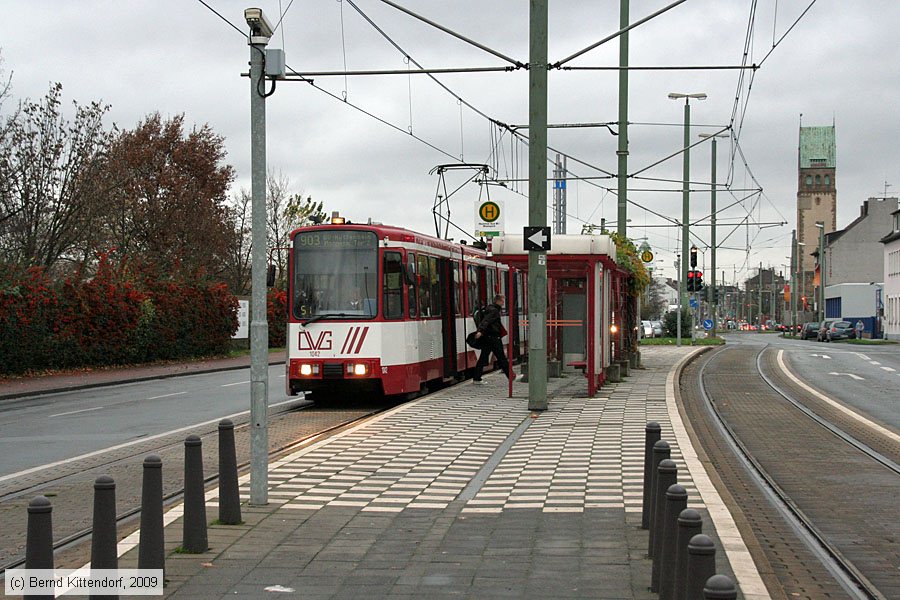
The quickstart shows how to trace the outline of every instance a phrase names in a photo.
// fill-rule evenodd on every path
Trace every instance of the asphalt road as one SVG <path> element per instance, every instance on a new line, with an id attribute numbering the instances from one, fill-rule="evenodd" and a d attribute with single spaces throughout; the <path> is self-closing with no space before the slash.
<path id="1" fill-rule="evenodd" d="M 836 342 L 829 343 L 786 338 L 776 334 L 739 333 L 725 335 L 728 343 L 767 344 L 784 350 L 787 364 L 802 381 L 882 424 L 900 431 L 900 345 L 859 345 Z"/>
<path id="2" fill-rule="evenodd" d="M 249 410 L 250 396 L 250 372 L 248 368 L 43 395 L 0 404 L 0 480 L 13 474 L 117 446 L 147 439 L 159 435 Z M 284 393 L 284 365 L 274 365 L 269 368 L 269 406 L 298 401 Z"/>

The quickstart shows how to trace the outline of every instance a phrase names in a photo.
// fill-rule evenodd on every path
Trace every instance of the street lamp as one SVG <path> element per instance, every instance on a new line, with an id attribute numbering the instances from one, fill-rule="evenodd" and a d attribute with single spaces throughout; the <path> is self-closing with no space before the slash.
<path id="1" fill-rule="evenodd" d="M 718 303 L 715 297 L 716 275 L 716 254 L 717 238 L 716 223 L 717 219 L 716 196 L 716 161 L 717 153 L 716 148 L 717 142 L 717 138 L 725 138 L 730 136 L 723 134 L 708 134 L 702 133 L 698 135 L 702 139 L 711 138 L 711 237 L 710 241 L 711 255 L 711 270 L 709 280 L 709 291 L 707 300 L 712 309 L 712 319 L 713 323 L 712 332 L 712 336 L 716 338 L 717 316 Z"/>
<path id="2" fill-rule="evenodd" d="M 820 283 L 820 292 L 819 296 L 820 304 L 820 309 L 816 313 L 820 316 L 819 321 L 824 321 L 826 316 L 825 307 L 826 264 L 824 252 L 825 242 L 825 227 L 824 222 L 816 222 L 815 225 L 819 230 L 819 247 L 818 251 L 819 255 Z"/>
<path id="3" fill-rule="evenodd" d="M 668 98 L 673 100 L 684 99 L 684 137 L 683 160 L 683 199 L 681 273 L 679 287 L 679 296 L 682 300 L 681 304 L 685 303 L 689 248 L 689 224 L 690 218 L 689 211 L 690 149 L 690 99 L 705 100 L 708 96 L 704 93 L 685 94 L 672 92 L 668 94 Z"/>

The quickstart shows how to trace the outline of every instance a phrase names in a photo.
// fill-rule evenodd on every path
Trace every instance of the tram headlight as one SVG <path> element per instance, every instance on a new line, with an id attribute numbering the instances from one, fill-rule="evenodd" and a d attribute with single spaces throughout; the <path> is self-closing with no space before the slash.
<path id="1" fill-rule="evenodd" d="M 368 374 L 368 366 L 364 363 L 347 363 L 347 371 L 348 375 L 359 376 L 364 376 Z"/>
<path id="2" fill-rule="evenodd" d="M 313 372 L 312 365 L 310 364 L 302 364 L 300 367 L 300 374 L 303 376 L 311 376 Z"/>
<path id="3" fill-rule="evenodd" d="M 610 331 L 612 334 L 616 334 L 618 330 L 618 329 L 617 325 L 613 324 L 610 327 Z"/>

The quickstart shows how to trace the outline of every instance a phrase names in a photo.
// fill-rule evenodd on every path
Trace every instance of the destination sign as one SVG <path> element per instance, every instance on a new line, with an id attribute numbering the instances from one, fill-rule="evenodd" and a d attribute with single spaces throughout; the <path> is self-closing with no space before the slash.
<path id="1" fill-rule="evenodd" d="M 361 231 L 313 231 L 300 233 L 295 236 L 295 244 L 296 248 L 311 249 L 372 249 L 377 248 L 377 237 L 373 232 Z"/>

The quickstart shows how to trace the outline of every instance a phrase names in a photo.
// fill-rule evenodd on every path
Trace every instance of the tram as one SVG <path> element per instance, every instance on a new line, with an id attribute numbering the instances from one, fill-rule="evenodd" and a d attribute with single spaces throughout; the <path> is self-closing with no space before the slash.
<path id="1" fill-rule="evenodd" d="M 334 222 L 299 228 L 290 235 L 286 379 L 287 394 L 311 392 L 314 399 L 350 394 L 419 395 L 430 385 L 462 379 L 476 366 L 477 354 L 465 344 L 466 335 L 475 330 L 474 311 L 492 301 L 494 294 L 503 293 L 507 299 L 502 318 L 508 334 L 503 343 L 512 347 L 513 360 L 525 352 L 525 328 L 518 316 L 528 312 L 524 273 L 491 258 L 485 250 L 391 226 Z"/>

